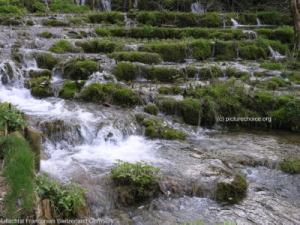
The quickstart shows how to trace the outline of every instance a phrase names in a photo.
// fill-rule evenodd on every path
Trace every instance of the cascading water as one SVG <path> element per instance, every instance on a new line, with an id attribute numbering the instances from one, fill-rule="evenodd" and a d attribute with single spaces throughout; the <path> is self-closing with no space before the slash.
<path id="1" fill-rule="evenodd" d="M 191 12 L 196 13 L 200 13 L 205 12 L 205 10 L 200 2 L 201 1 L 198 1 L 194 3 L 191 5 Z"/>
<path id="2" fill-rule="evenodd" d="M 233 27 L 237 27 L 241 25 L 235 20 L 236 19 L 231 18 L 231 21 L 233 25 Z"/>
<path id="3" fill-rule="evenodd" d="M 223 223 L 225 221 L 234 221 L 238 224 L 297 224 L 299 220 L 300 197 L 299 192 L 299 175 L 288 175 L 276 169 L 279 161 L 287 155 L 297 155 L 299 150 L 299 135 L 291 133 L 275 134 L 248 131 L 244 132 L 222 132 L 195 127 L 177 123 L 171 118 L 160 113 L 157 117 L 145 114 L 151 118 L 159 119 L 163 124 L 188 133 L 187 141 L 161 140 L 148 140 L 143 136 L 144 128 L 138 124 L 135 118 L 135 114 L 143 114 L 143 107 L 138 107 L 134 109 L 126 109 L 115 107 L 108 108 L 98 103 L 87 103 L 79 101 L 64 100 L 54 97 L 39 99 L 33 97 L 28 89 L 24 88 L 25 71 L 31 69 L 38 70 L 36 63 L 31 54 L 33 50 L 20 48 L 21 68 L 7 57 L 11 51 L 7 52 L 0 64 L 0 102 L 11 102 L 28 115 L 30 126 L 43 132 L 45 139 L 43 143 L 43 153 L 41 165 L 42 170 L 63 181 L 72 178 L 84 188 L 90 190 L 87 194 L 87 201 L 90 208 L 92 218 L 112 219 L 117 224 L 128 224 L 149 225 L 158 224 L 171 225 L 202 220 L 207 224 Z M 116 159 L 133 162 L 143 160 L 162 167 L 162 172 L 165 180 L 170 182 L 160 184 L 166 195 L 149 201 L 140 207 L 131 207 L 124 210 L 119 209 L 115 206 L 112 186 L 107 178 Z M 236 205 L 227 205 L 218 203 L 214 200 L 217 183 L 230 180 L 235 173 L 240 173 L 247 177 L 249 185 L 247 196 L 242 202 Z M 101 66 L 105 68 L 103 72 L 96 72 L 88 78 L 87 84 L 97 81 L 103 83 L 108 74 L 105 72 L 114 65 L 112 61 L 105 56 L 101 56 Z M 59 72 L 54 69 L 53 83 L 63 81 Z M 196 187 L 202 191 L 202 197 L 197 197 Z M 10 30 L 12 37 L 16 37 L 16 31 Z M 211 44 L 213 58 L 215 42 Z M 136 49 L 138 45 L 131 45 L 127 46 Z M 12 42 L 7 41 L 7 45 L 11 46 Z M 61 28 L 55 31 L 60 34 Z M 199 112 L 206 110 L 204 106 Z M 249 167 L 244 165 L 249 165 L 257 167 Z M 144 93 L 144 88 L 139 91 Z M 86 57 L 92 57 L 91 53 Z"/>
<path id="4" fill-rule="evenodd" d="M 102 3 L 103 11 L 111 11 L 111 1 L 109 0 L 102 0 Z"/>
<path id="5" fill-rule="evenodd" d="M 270 46 L 269 47 L 270 53 L 272 58 L 275 59 L 283 59 L 286 57 L 280 54 L 280 53 L 276 51 Z"/>

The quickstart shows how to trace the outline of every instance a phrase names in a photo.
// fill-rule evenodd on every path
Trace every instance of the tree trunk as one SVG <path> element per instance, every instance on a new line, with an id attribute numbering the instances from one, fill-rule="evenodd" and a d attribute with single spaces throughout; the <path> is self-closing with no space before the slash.
<path id="1" fill-rule="evenodd" d="M 295 36 L 295 47 L 296 49 L 300 49 L 300 13 L 299 15 L 300 9 L 300 0 L 291 0 L 291 11 L 293 19 L 294 28 Z"/>

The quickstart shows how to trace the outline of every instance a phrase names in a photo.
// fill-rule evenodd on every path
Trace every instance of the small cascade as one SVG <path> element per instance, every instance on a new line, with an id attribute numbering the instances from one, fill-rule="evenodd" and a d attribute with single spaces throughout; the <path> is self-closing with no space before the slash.
<path id="1" fill-rule="evenodd" d="M 201 1 L 198 1 L 194 3 L 191 5 L 191 12 L 196 13 L 200 13 L 205 12 L 205 10 L 200 2 Z"/>
<path id="2" fill-rule="evenodd" d="M 258 18 L 256 18 L 257 24 L 257 26 L 262 26 L 261 20 Z"/>
<path id="3" fill-rule="evenodd" d="M 44 4 L 46 5 L 47 9 L 49 9 L 49 5 L 48 0 L 44 0 Z"/>
<path id="4" fill-rule="evenodd" d="M 23 49 L 23 52 L 21 62 L 24 68 L 28 70 L 32 69 L 36 69 L 38 68 L 37 63 L 30 51 L 31 50 Z"/>
<path id="5" fill-rule="evenodd" d="M 233 25 L 233 27 L 237 27 L 241 25 L 235 20 L 236 19 L 231 18 L 231 21 Z"/>
<path id="6" fill-rule="evenodd" d="M 248 34 L 249 38 L 249 40 L 252 40 L 258 37 L 257 33 L 255 31 L 251 30 L 243 30 L 244 35 L 245 34 Z"/>
<path id="7" fill-rule="evenodd" d="M 240 59 L 239 52 L 240 50 L 237 44 L 235 44 L 236 55 L 236 59 L 234 60 L 239 61 L 243 59 L 241 57 Z"/>
<path id="8" fill-rule="evenodd" d="M 85 0 L 81 0 L 80 3 L 81 6 L 85 6 Z"/>
<path id="9" fill-rule="evenodd" d="M 136 8 L 137 10 L 138 6 L 138 0 L 135 0 L 133 6 L 133 8 Z"/>
<path id="10" fill-rule="evenodd" d="M 111 1 L 109 0 L 102 0 L 102 3 L 103 11 L 108 12 L 106 11 L 111 11 Z"/>
<path id="11" fill-rule="evenodd" d="M 215 51 L 216 43 L 215 42 L 211 42 L 212 53 L 210 58 L 207 59 L 212 60 L 216 59 L 215 58 Z"/>
<path id="12" fill-rule="evenodd" d="M 271 53 L 271 58 L 276 59 L 283 59 L 286 57 L 280 54 L 280 53 L 276 51 L 270 46 L 269 45 L 270 55 Z"/>
<path id="13" fill-rule="evenodd" d="M 1 86 L 4 85 L 12 87 L 23 87 L 23 74 L 21 70 L 17 67 L 13 61 L 8 60 L 0 63 L 0 84 Z"/>

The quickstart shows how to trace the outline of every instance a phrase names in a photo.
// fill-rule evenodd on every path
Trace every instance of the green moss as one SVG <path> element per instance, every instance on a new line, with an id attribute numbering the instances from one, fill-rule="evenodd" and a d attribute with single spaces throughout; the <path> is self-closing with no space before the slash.
<path id="1" fill-rule="evenodd" d="M 285 67 L 282 63 L 278 62 L 266 62 L 259 65 L 261 66 L 259 67 L 271 70 L 283 70 Z"/>
<path id="2" fill-rule="evenodd" d="M 200 76 L 202 78 L 215 78 L 224 76 L 221 68 L 220 68 L 216 66 L 211 66 L 208 68 L 202 68 L 202 70 Z"/>
<path id="3" fill-rule="evenodd" d="M 38 67 L 44 69 L 52 70 L 57 63 L 58 65 L 59 60 L 51 54 L 50 53 L 46 53 L 34 52 L 33 55 L 34 58 L 36 59 Z"/>
<path id="4" fill-rule="evenodd" d="M 177 101 L 173 98 L 164 98 L 162 99 L 158 99 L 156 104 L 162 113 L 165 113 L 169 115 L 175 115 L 178 110 L 178 105 Z"/>
<path id="5" fill-rule="evenodd" d="M 148 52 L 154 52 L 159 54 L 164 61 L 173 62 L 182 62 L 186 58 L 186 54 L 187 48 L 185 43 L 178 43 L 174 44 L 166 43 L 158 43 L 156 44 L 147 44 L 139 47 L 139 51 Z"/>
<path id="6" fill-rule="evenodd" d="M 293 44 L 294 42 L 294 31 L 293 27 L 283 26 L 285 27 L 282 27 L 278 28 L 273 31 L 273 39 L 279 40 L 282 43 L 289 44 Z"/>
<path id="7" fill-rule="evenodd" d="M 158 64 L 162 62 L 162 60 L 159 54 L 155 53 L 141 52 L 136 52 L 132 51 L 130 52 L 123 52 L 115 53 L 114 56 L 116 60 L 122 61 L 139 62 L 147 64 Z"/>
<path id="8" fill-rule="evenodd" d="M 53 34 L 48 31 L 43 31 L 45 32 L 42 32 L 39 36 L 43 38 L 48 38 L 46 39 L 52 38 L 53 35 L 51 35 Z"/>
<path id="9" fill-rule="evenodd" d="M 292 174 L 299 174 L 300 172 L 300 159 L 298 158 L 286 158 L 288 159 L 284 159 L 280 164 L 280 169 L 285 172 Z"/>
<path id="10" fill-rule="evenodd" d="M 115 74 L 118 80 L 122 80 L 129 81 L 135 80 L 137 77 L 137 70 L 134 64 L 132 63 L 123 62 L 119 62 L 115 68 Z"/>
<path id="11" fill-rule="evenodd" d="M 204 60 L 211 56 L 212 52 L 211 51 L 211 45 L 210 41 L 202 39 L 201 41 L 201 39 L 193 42 L 192 43 L 193 53 L 193 57 L 198 60 Z"/>
<path id="12" fill-rule="evenodd" d="M 122 89 L 117 89 L 113 94 L 114 103 L 118 105 L 120 105 L 126 107 L 130 107 L 136 105 L 138 102 L 138 98 L 136 94 L 133 90 L 126 88 L 120 88 Z"/>
<path id="13" fill-rule="evenodd" d="M 36 77 L 38 78 L 33 78 L 29 79 L 29 80 L 26 85 L 27 85 L 27 87 L 31 88 L 31 93 L 34 97 L 43 98 L 50 97 L 54 95 L 53 92 L 50 87 L 50 78 L 48 77 Z"/>
<path id="14" fill-rule="evenodd" d="M 287 76 L 289 80 L 297 84 L 300 84 L 300 73 L 294 72 L 291 73 L 287 75 L 289 76 Z"/>
<path id="15" fill-rule="evenodd" d="M 266 53 L 263 48 L 259 47 L 255 45 L 249 45 L 245 46 L 241 49 L 240 54 L 242 58 L 247 59 L 253 60 L 263 58 L 263 59 L 267 57 Z"/>
<path id="16" fill-rule="evenodd" d="M 70 78 L 76 80 L 87 80 L 90 75 L 94 72 L 97 71 L 98 67 L 98 63 L 94 61 L 89 60 L 85 60 L 83 61 L 79 61 L 74 64 L 73 67 L 72 73 L 70 74 Z"/>
<path id="17" fill-rule="evenodd" d="M 42 21 L 42 25 L 46 26 L 61 27 L 66 27 L 70 26 L 70 24 L 59 20 L 53 19 L 49 19 L 51 20 L 44 20 Z"/>
<path id="18" fill-rule="evenodd" d="M 199 120 L 200 118 L 199 119 L 200 112 L 199 114 L 200 106 L 200 101 L 196 99 L 187 98 L 179 103 L 179 105 L 180 113 L 182 114 L 184 122 L 191 125 L 198 125 Z"/>
<path id="19" fill-rule="evenodd" d="M 154 79 L 155 79 L 161 82 L 173 82 L 179 79 L 184 77 L 183 71 L 171 68 L 163 67 L 155 67 L 153 73 Z"/>
<path id="20" fill-rule="evenodd" d="M 107 23 L 114 24 L 123 25 L 124 17 L 124 15 L 120 12 L 102 12 L 100 13 L 93 13 L 88 15 L 88 17 L 92 23 Z"/>
<path id="21" fill-rule="evenodd" d="M 112 94 L 115 88 L 117 88 L 117 85 L 113 83 L 99 84 L 101 83 L 93 83 L 87 87 L 79 94 L 78 98 L 81 99 L 86 100 L 84 101 L 97 102 L 106 101 Z"/>
<path id="22" fill-rule="evenodd" d="M 99 29 L 95 29 L 96 34 L 102 37 L 107 37 L 111 36 L 111 34 L 109 30 L 108 29 L 100 28 Z"/>
<path id="23" fill-rule="evenodd" d="M 64 84 L 63 88 L 59 91 L 59 97 L 66 99 L 72 99 L 74 98 L 76 93 L 80 92 L 83 87 L 84 86 L 86 82 L 84 81 L 79 82 L 65 81 Z"/>
<path id="24" fill-rule="evenodd" d="M 200 25 L 202 27 L 218 27 L 222 25 L 222 21 L 218 13 L 202 13 L 200 17 L 199 23 L 198 27 Z"/>
<path id="25" fill-rule="evenodd" d="M 247 72 L 245 71 L 238 71 L 237 69 L 233 68 L 229 68 L 226 72 L 226 76 L 231 77 L 241 78 L 247 76 L 251 75 Z"/>
<path id="26" fill-rule="evenodd" d="M 238 175 L 235 176 L 235 179 L 230 183 L 231 184 L 222 182 L 217 184 L 216 199 L 219 201 L 223 201 L 227 202 L 231 204 L 235 204 L 239 202 L 246 196 L 248 185 L 246 178 L 243 176 L 238 174 Z"/>
<path id="27" fill-rule="evenodd" d="M 158 91 L 160 94 L 171 95 L 177 95 L 182 93 L 182 92 L 181 88 L 177 86 L 173 86 L 169 87 L 168 87 L 163 86 L 159 87 Z"/>
<path id="28" fill-rule="evenodd" d="M 31 78 L 42 77 L 47 77 L 51 78 L 52 74 L 52 71 L 51 71 L 47 69 L 45 70 L 31 70 L 29 71 L 29 75 Z"/>
<path id="29" fill-rule="evenodd" d="M 27 20 L 26 23 L 26 25 L 31 26 L 35 25 L 33 24 L 35 23 L 31 20 Z"/>
<path id="30" fill-rule="evenodd" d="M 233 42 L 217 41 L 215 43 L 215 56 L 217 59 L 226 60 L 230 60 L 236 57 L 236 48 L 234 43 Z"/>
<path id="31" fill-rule="evenodd" d="M 85 53 L 101 53 L 99 52 L 107 53 L 111 53 L 115 51 L 116 50 L 121 49 L 121 45 L 118 43 L 112 41 L 106 40 L 91 40 L 93 41 L 81 42 L 76 42 L 75 44 L 80 47 L 82 47 Z"/>
<path id="32" fill-rule="evenodd" d="M 69 41 L 65 40 L 61 40 L 57 42 L 52 45 L 53 46 L 49 48 L 49 51 L 51 51 L 58 54 L 62 54 L 68 52 L 79 52 L 80 50 L 81 49 L 77 48 L 70 43 Z"/>
<path id="33" fill-rule="evenodd" d="M 156 106 L 154 105 L 146 105 L 148 106 L 144 107 L 144 112 L 146 112 L 152 115 L 157 115 L 158 111 Z"/>

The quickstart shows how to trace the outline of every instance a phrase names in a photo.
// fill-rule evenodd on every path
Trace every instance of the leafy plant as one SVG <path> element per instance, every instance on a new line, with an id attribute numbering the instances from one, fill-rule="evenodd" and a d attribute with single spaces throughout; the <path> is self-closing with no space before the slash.
<path id="1" fill-rule="evenodd" d="M 7 121 L 9 132 L 11 132 L 19 130 L 23 130 L 24 127 L 28 125 L 26 123 L 24 120 L 24 114 L 20 111 L 13 107 L 11 107 L 7 104 L 3 104 L 2 107 L 0 104 L 0 126 L 3 126 Z"/>
<path id="2" fill-rule="evenodd" d="M 160 177 L 157 173 L 162 169 L 159 167 L 154 167 L 146 162 L 143 161 L 134 163 L 126 162 L 125 162 L 121 160 L 117 160 L 117 163 L 113 163 L 116 167 L 111 170 L 111 174 L 110 175 L 113 180 L 116 181 L 117 184 L 122 185 L 136 185 L 138 186 L 140 191 L 147 185 L 152 182 L 153 182 L 153 180 Z"/>
<path id="3" fill-rule="evenodd" d="M 64 186 L 60 185 L 57 181 L 52 180 L 48 174 L 44 173 L 37 177 L 37 190 L 42 199 L 50 199 L 52 213 L 55 218 L 69 218 L 73 216 L 76 216 L 77 212 L 81 209 L 81 207 L 85 205 L 84 197 L 83 195 L 88 191 L 79 186 L 75 185 L 74 181 L 70 179 L 70 184 Z"/>

